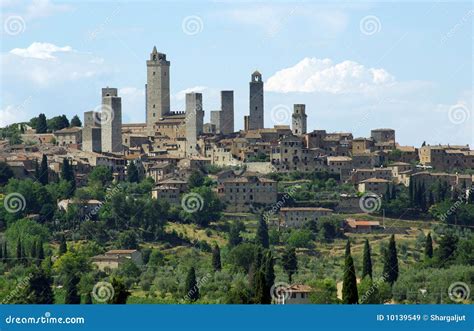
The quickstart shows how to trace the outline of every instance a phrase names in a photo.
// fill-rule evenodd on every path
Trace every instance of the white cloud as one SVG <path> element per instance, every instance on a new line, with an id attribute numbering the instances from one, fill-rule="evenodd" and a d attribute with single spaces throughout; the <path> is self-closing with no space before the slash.
<path id="1" fill-rule="evenodd" d="M 191 92 L 200 93 L 204 93 L 210 90 L 210 88 L 205 86 L 196 86 L 188 88 L 187 88 L 176 93 L 172 95 L 172 99 L 174 99 L 177 101 L 184 101 L 185 99 L 185 95 L 188 93 L 193 93 Z"/>
<path id="2" fill-rule="evenodd" d="M 330 59 L 319 59 L 306 57 L 294 66 L 280 70 L 268 79 L 265 85 L 266 90 L 272 92 L 286 93 L 291 92 L 325 92 L 335 94 L 349 93 L 368 92 L 382 86 L 389 86 L 395 83 L 395 78 L 384 69 L 376 68 L 370 68 L 353 61 L 344 61 L 340 63 L 335 63 Z"/>
<path id="3" fill-rule="evenodd" d="M 53 85 L 67 81 L 71 81 L 98 76 L 106 71 L 107 66 L 103 64 L 103 59 L 94 56 L 90 54 L 78 52 L 74 50 L 69 46 L 62 47 L 49 43 L 34 42 L 26 48 L 16 48 L 5 54 L 2 54 L 1 61 L 3 70 L 2 73 L 2 78 L 10 79 L 13 83 L 16 81 L 22 83 L 26 81 L 32 82 L 36 85 L 43 87 Z"/>
<path id="4" fill-rule="evenodd" d="M 12 105 L 7 105 L 4 109 L 0 109 L 0 127 L 4 127 L 13 123 L 19 123 L 17 122 L 27 121 L 27 116 L 22 106 L 17 107 Z"/>
<path id="5" fill-rule="evenodd" d="M 50 16 L 59 13 L 71 10 L 71 6 L 63 4 L 55 4 L 48 0 L 34 0 L 25 8 L 25 18 L 28 19 L 41 18 Z"/>
<path id="6" fill-rule="evenodd" d="M 33 42 L 29 47 L 25 48 L 15 48 L 10 51 L 10 53 L 26 58 L 32 58 L 44 60 L 53 60 L 58 59 L 52 54 L 59 52 L 71 52 L 73 51 L 72 47 L 68 46 L 60 47 L 50 43 Z"/>

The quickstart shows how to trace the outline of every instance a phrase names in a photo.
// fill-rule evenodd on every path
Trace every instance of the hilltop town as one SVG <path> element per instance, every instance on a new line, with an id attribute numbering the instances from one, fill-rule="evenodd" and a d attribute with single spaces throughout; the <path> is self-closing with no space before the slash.
<path id="1" fill-rule="evenodd" d="M 203 94 L 194 92 L 185 94 L 185 111 L 173 111 L 170 104 L 170 59 L 154 47 L 146 62 L 146 123 L 122 123 L 122 100 L 117 88 L 102 87 L 100 106 L 70 120 L 63 115 L 48 119 L 42 114 L 28 122 L 14 124 L 0 130 L 0 184 L 5 207 L 0 213 L 0 257 L 6 290 L 0 296 L 13 302 L 23 302 L 21 295 L 6 297 L 13 286 L 14 266 L 23 268 L 18 274 L 27 274 L 28 268 L 42 267 L 44 280 L 53 275 L 54 302 L 68 301 L 70 292 L 76 293 L 75 299 L 100 302 L 94 285 L 106 279 L 112 292 L 124 291 L 132 302 L 282 303 L 320 303 L 449 302 L 446 287 L 473 274 L 472 229 L 474 225 L 474 196 L 471 192 L 474 176 L 474 151 L 467 145 L 438 145 L 404 146 L 397 143 L 395 129 L 374 128 L 368 137 L 354 137 L 351 132 L 331 132 L 321 129 L 308 132 L 308 119 L 314 112 L 302 104 L 295 104 L 288 124 L 265 128 L 264 85 L 261 72 L 255 71 L 250 75 L 248 109 L 243 130 L 236 130 L 234 123 L 234 91 L 221 91 L 221 108 L 210 112 L 210 123 L 204 123 Z M 69 268 L 85 272 L 88 277 L 70 276 Z M 279 281 L 283 295 L 268 295 Z M 432 283 L 418 283 L 418 272 L 431 279 Z M 430 286 L 427 296 L 418 290 Z"/>

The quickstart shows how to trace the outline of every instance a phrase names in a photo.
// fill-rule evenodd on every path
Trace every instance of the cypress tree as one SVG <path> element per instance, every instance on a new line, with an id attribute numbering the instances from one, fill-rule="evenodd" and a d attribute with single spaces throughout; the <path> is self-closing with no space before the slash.
<path id="1" fill-rule="evenodd" d="M 40 113 L 37 119 L 36 129 L 36 133 L 40 134 L 43 133 L 47 133 L 47 123 L 45 114 Z"/>
<path id="2" fill-rule="evenodd" d="M 64 235 L 62 235 L 60 241 L 59 251 L 59 255 L 62 255 L 67 252 L 67 245 L 66 240 Z"/>
<path id="3" fill-rule="evenodd" d="M 290 284 L 292 281 L 292 275 L 297 272 L 298 267 L 297 262 L 297 258 L 295 248 L 289 248 L 286 249 L 284 253 L 283 252 L 282 261 L 283 267 L 287 274 Z"/>
<path id="4" fill-rule="evenodd" d="M 112 280 L 112 284 L 114 291 L 114 295 L 109 302 L 109 303 L 114 304 L 126 304 L 128 298 L 131 294 L 128 290 L 124 283 L 120 280 L 119 280 L 115 278 Z"/>
<path id="5" fill-rule="evenodd" d="M 35 260 L 37 257 L 37 244 L 36 240 L 34 241 L 33 242 L 31 246 L 31 257 L 32 261 L 36 261 Z"/>
<path id="6" fill-rule="evenodd" d="M 44 250 L 43 243 L 40 241 L 38 241 L 37 246 L 37 259 L 40 261 L 44 260 L 45 255 L 44 254 Z"/>
<path id="7" fill-rule="evenodd" d="M 3 262 L 6 263 L 8 262 L 8 254 L 7 243 L 6 240 L 3 244 Z"/>
<path id="8" fill-rule="evenodd" d="M 253 302 L 256 304 L 264 304 L 271 303 L 271 299 L 270 292 L 269 290 L 267 294 L 266 288 L 265 275 L 265 274 L 262 270 L 260 267 L 256 272 L 255 274 L 253 288 L 254 295 Z"/>
<path id="9" fill-rule="evenodd" d="M 186 290 L 185 296 L 192 302 L 194 302 L 198 300 L 200 296 L 199 289 L 197 285 L 196 275 L 194 267 L 191 267 L 187 275 L 185 285 L 185 292 Z"/>
<path id="10" fill-rule="evenodd" d="M 20 238 L 19 237 L 17 241 L 16 252 L 16 256 L 17 262 L 21 262 L 23 261 L 22 254 L 23 252 Z"/>
<path id="11" fill-rule="evenodd" d="M 0 261 L 3 261 L 3 246 L 0 246 Z"/>
<path id="12" fill-rule="evenodd" d="M 269 248 L 269 240 L 268 227 L 263 215 L 260 218 L 256 236 L 256 242 L 261 245 L 265 248 Z"/>
<path id="13" fill-rule="evenodd" d="M 398 278 L 399 270 L 397 253 L 395 239 L 394 235 L 391 235 L 388 247 L 385 258 L 383 272 L 384 270 L 384 276 L 386 277 L 386 281 L 392 285 Z"/>
<path id="14" fill-rule="evenodd" d="M 371 279 L 372 277 L 372 268 L 371 251 L 368 239 L 366 239 L 364 247 L 363 258 L 363 263 L 362 280 L 367 274 Z"/>
<path id="15" fill-rule="evenodd" d="M 69 274 L 66 278 L 65 285 L 65 304 L 80 304 L 81 298 L 77 290 L 77 286 L 79 282 L 79 278 L 77 276 L 73 274 Z"/>
<path id="16" fill-rule="evenodd" d="M 221 264 L 220 248 L 219 247 L 216 243 L 215 245 L 212 254 L 212 264 L 215 272 L 216 271 L 220 271 L 222 267 Z"/>
<path id="17" fill-rule="evenodd" d="M 48 165 L 47 156 L 44 154 L 43 153 L 41 164 L 39 173 L 39 177 L 38 179 L 41 184 L 46 185 L 47 185 L 49 181 L 48 176 Z"/>
<path id="18" fill-rule="evenodd" d="M 40 181 L 40 173 L 39 164 L 37 159 L 35 159 L 35 179 L 38 181 Z"/>
<path id="19" fill-rule="evenodd" d="M 425 258 L 430 259 L 433 257 L 433 244 L 431 234 L 432 233 L 428 233 L 427 238 L 426 236 L 425 251 Z"/>
<path id="20" fill-rule="evenodd" d="M 391 196 L 391 200 L 395 200 L 397 198 L 397 194 L 396 187 L 395 185 L 392 185 Z"/>
<path id="21" fill-rule="evenodd" d="M 351 254 L 351 247 L 350 240 L 347 240 L 345 250 L 345 257 L 346 257 Z"/>
<path id="22" fill-rule="evenodd" d="M 134 162 L 133 161 L 128 165 L 127 170 L 127 177 L 129 182 L 134 183 L 138 183 L 139 181 L 139 175 L 138 170 Z"/>
<path id="23" fill-rule="evenodd" d="M 249 269 L 248 275 L 249 283 L 250 288 L 253 289 L 253 293 L 255 294 L 255 287 L 257 282 L 258 272 L 261 271 L 262 267 L 262 258 L 263 260 L 262 254 L 262 250 L 261 246 L 258 246 L 255 252 L 254 259 Z"/>
<path id="24" fill-rule="evenodd" d="M 264 256 L 264 261 L 263 266 L 264 270 L 265 280 L 264 299 L 262 303 L 269 304 L 270 304 L 272 299 L 271 294 L 271 289 L 275 282 L 274 263 L 273 255 L 271 251 L 269 249 Z"/>
<path id="25" fill-rule="evenodd" d="M 342 298 L 343 303 L 348 304 L 358 304 L 358 298 L 357 283 L 355 269 L 353 259 L 351 255 L 349 240 L 346 247 L 346 251 L 344 271 L 343 279 Z"/>

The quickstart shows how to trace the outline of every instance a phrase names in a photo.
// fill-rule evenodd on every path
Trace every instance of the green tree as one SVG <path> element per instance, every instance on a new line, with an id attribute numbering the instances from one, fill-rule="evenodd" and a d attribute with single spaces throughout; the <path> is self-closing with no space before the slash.
<path id="1" fill-rule="evenodd" d="M 272 299 L 271 294 L 271 289 L 275 283 L 274 260 L 272 252 L 269 250 L 267 250 L 264 255 L 263 262 L 263 269 L 265 277 L 265 286 L 264 291 L 263 302 L 261 303 L 270 304 Z"/>
<path id="2" fill-rule="evenodd" d="M 139 177 L 139 173 L 136 164 L 135 166 L 135 162 L 131 161 L 127 168 L 127 178 L 129 182 L 134 183 L 138 183 L 140 179 Z"/>
<path id="3" fill-rule="evenodd" d="M 103 185 L 105 185 L 112 182 L 113 178 L 113 176 L 112 172 L 109 167 L 105 166 L 97 166 L 92 169 L 88 176 L 88 179 L 89 183 L 99 182 Z"/>
<path id="4" fill-rule="evenodd" d="M 212 253 L 212 264 L 215 272 L 216 271 L 220 271 L 222 267 L 221 264 L 220 248 L 219 247 L 216 243 L 215 245 Z"/>
<path id="5" fill-rule="evenodd" d="M 260 218 L 257 230 L 256 237 L 256 243 L 261 245 L 261 246 L 265 248 L 269 248 L 269 240 L 268 227 L 263 215 Z"/>
<path id="6" fill-rule="evenodd" d="M 84 303 L 85 304 L 93 304 L 92 297 L 91 293 L 89 292 L 87 292 L 85 296 Z"/>
<path id="7" fill-rule="evenodd" d="M 353 259 L 351 255 L 350 244 L 348 240 L 346 247 L 346 251 L 343 280 L 342 299 L 343 303 L 348 304 L 358 304 L 358 296 L 356 274 Z"/>
<path id="8" fill-rule="evenodd" d="M 137 240 L 137 238 L 135 232 L 131 231 L 130 229 L 119 234 L 117 245 L 119 249 L 138 249 L 139 247 Z"/>
<path id="9" fill-rule="evenodd" d="M 245 231 L 245 225 L 240 221 L 236 221 L 231 224 L 229 231 L 229 237 L 228 244 L 229 242 L 229 247 L 234 247 L 242 243 L 242 238 L 240 234 L 240 232 Z"/>
<path id="10" fill-rule="evenodd" d="M 75 178 L 72 166 L 70 164 L 69 160 L 66 158 L 64 158 L 61 170 L 61 178 L 66 181 L 70 183 L 71 187 L 70 186 L 70 191 L 68 195 L 68 197 L 73 195 L 74 192 L 76 187 L 75 180 Z"/>
<path id="11" fill-rule="evenodd" d="M 325 279 L 320 279 L 309 283 L 312 288 L 312 290 L 309 296 L 311 303 L 318 304 L 334 304 L 339 302 L 337 295 L 337 287 L 335 281 L 326 277 Z"/>
<path id="12" fill-rule="evenodd" d="M 40 239 L 37 243 L 37 247 L 36 252 L 37 254 L 36 259 L 37 257 L 37 262 L 38 264 L 41 263 L 42 259 L 43 261 L 45 257 L 43 244 L 41 240 Z"/>
<path id="13" fill-rule="evenodd" d="M 46 185 L 47 185 L 49 181 L 48 174 L 48 163 L 47 156 L 44 154 L 43 153 L 41 164 L 39 170 L 39 175 L 38 180 L 41 184 Z"/>
<path id="14" fill-rule="evenodd" d="M 14 177 L 14 174 L 10 166 L 5 162 L 0 162 L 0 185 L 4 185 L 9 182 L 8 181 L 9 179 Z"/>
<path id="15" fill-rule="evenodd" d="M 66 239 L 64 235 L 63 234 L 60 238 L 60 243 L 58 252 L 60 256 L 66 253 L 67 251 L 67 244 Z"/>
<path id="16" fill-rule="evenodd" d="M 372 267 L 371 250 L 370 245 L 367 238 L 366 238 L 364 246 L 363 259 L 363 267 L 362 274 L 361 278 L 364 278 L 367 274 L 371 279 L 372 277 Z"/>
<path id="17" fill-rule="evenodd" d="M 296 253 L 296 251 L 294 247 L 289 247 L 287 248 L 286 248 L 282 256 L 282 264 L 283 268 L 287 274 L 290 284 L 292 281 L 292 276 L 297 272 L 298 268 L 298 263 Z"/>
<path id="18" fill-rule="evenodd" d="M 41 134 L 43 133 L 47 133 L 48 128 L 47 123 L 46 117 L 45 115 L 41 113 L 38 117 L 37 119 L 36 126 L 36 133 Z"/>
<path id="19" fill-rule="evenodd" d="M 378 304 L 383 303 L 379 293 L 378 286 L 373 282 L 372 278 L 368 277 L 364 277 L 361 281 L 359 285 L 359 293 L 361 293 L 360 302 L 362 304 Z"/>
<path id="20" fill-rule="evenodd" d="M 9 254 L 8 253 L 7 243 L 6 240 L 3 244 L 3 258 L 2 262 L 5 263 L 7 263 L 8 262 L 8 258 Z"/>
<path id="21" fill-rule="evenodd" d="M 221 213 L 224 207 L 224 205 L 213 190 L 209 187 L 201 186 L 203 187 L 194 188 L 190 193 L 186 194 L 182 197 L 183 213 L 183 218 L 192 222 L 201 227 L 205 227 L 209 225 L 210 222 L 218 221 L 221 217 Z"/>
<path id="22" fill-rule="evenodd" d="M 191 174 L 188 180 L 188 184 L 191 189 L 194 188 L 200 187 L 204 185 L 204 177 L 200 171 L 196 170 L 194 170 Z"/>
<path id="23" fill-rule="evenodd" d="M 433 244 L 432 240 L 431 233 L 428 233 L 427 237 L 426 238 L 425 247 L 424 252 L 426 260 L 427 259 L 431 259 L 433 256 Z"/>
<path id="24" fill-rule="evenodd" d="M 79 294 L 78 293 L 77 287 L 80 279 L 74 274 L 70 274 L 66 277 L 66 281 L 64 286 L 65 290 L 65 304 L 80 304 L 81 298 Z"/>
<path id="25" fill-rule="evenodd" d="M 128 290 L 124 282 L 116 278 L 114 278 L 111 283 L 114 290 L 114 296 L 110 299 L 108 303 L 115 304 L 126 304 L 128 298 L 131 294 Z"/>
<path id="26" fill-rule="evenodd" d="M 390 238 L 388 248 L 385 254 L 383 273 L 385 275 L 387 283 L 392 284 L 398 279 L 399 271 L 397 252 L 395 238 L 394 234 Z"/>
<path id="27" fill-rule="evenodd" d="M 191 267 L 188 272 L 185 283 L 185 295 L 186 299 L 192 302 L 194 302 L 198 300 L 200 296 L 199 289 L 197 285 L 195 269 L 194 267 Z"/>
<path id="28" fill-rule="evenodd" d="M 448 231 L 446 234 L 441 237 L 438 241 L 438 247 L 435 252 L 436 266 L 443 267 L 449 264 L 455 257 L 455 252 L 456 252 L 459 240 L 458 236 L 453 233 L 452 231 Z"/>
<path id="29" fill-rule="evenodd" d="M 23 251 L 22 247 L 21 240 L 19 237 L 17 241 L 16 252 L 16 258 L 18 262 L 22 262 L 23 260 Z"/>
<path id="30" fill-rule="evenodd" d="M 80 127 L 82 126 L 82 122 L 81 121 L 77 115 L 74 115 L 71 120 L 70 123 L 70 127 Z"/>
<path id="31" fill-rule="evenodd" d="M 27 295 L 26 299 L 24 303 L 35 304 L 54 304 L 54 294 L 52 288 L 52 279 L 42 268 L 32 272 L 30 279 L 29 277 L 27 292 L 26 290 Z"/>

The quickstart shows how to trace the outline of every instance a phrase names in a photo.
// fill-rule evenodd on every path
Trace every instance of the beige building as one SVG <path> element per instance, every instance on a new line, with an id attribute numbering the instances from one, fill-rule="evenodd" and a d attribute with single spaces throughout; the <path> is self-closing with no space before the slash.
<path id="1" fill-rule="evenodd" d="M 362 181 L 371 178 L 376 178 L 383 179 L 391 181 L 392 179 L 392 169 L 390 168 L 373 168 L 371 169 L 356 169 L 352 172 L 351 177 L 351 182 L 355 184 L 357 184 Z"/>
<path id="2" fill-rule="evenodd" d="M 118 249 L 116 250 L 109 250 L 104 254 L 95 256 L 91 258 L 93 264 L 96 265 L 99 270 L 104 271 L 108 271 L 119 268 L 123 263 L 127 261 L 131 261 L 138 265 L 142 265 L 142 254 L 137 250 L 124 250 Z"/>
<path id="3" fill-rule="evenodd" d="M 72 127 L 68 128 L 65 128 L 54 132 L 54 134 L 56 141 L 59 146 L 79 146 L 82 142 L 82 128 L 78 127 Z"/>
<path id="4" fill-rule="evenodd" d="M 385 179 L 377 178 L 370 178 L 360 182 L 358 185 L 358 191 L 362 193 L 371 192 L 369 193 L 374 193 L 380 195 L 385 195 L 387 191 L 387 187 L 391 186 L 390 185 L 391 181 Z"/>
<path id="5" fill-rule="evenodd" d="M 438 145 L 428 145 L 420 147 L 419 154 L 420 163 L 425 166 L 430 166 L 438 170 L 450 170 L 458 168 L 459 169 L 474 169 L 474 151 L 471 151 L 468 145 L 464 146 Z"/>
<path id="6" fill-rule="evenodd" d="M 242 177 L 230 178 L 222 181 L 222 185 L 218 188 L 218 192 L 225 202 L 235 205 L 254 204 L 260 204 L 267 205 L 276 203 L 277 199 L 277 182 L 263 177 L 249 176 L 251 177 Z"/>
<path id="7" fill-rule="evenodd" d="M 165 186 L 157 186 L 152 189 L 152 197 L 153 199 L 162 200 L 167 202 L 170 204 L 179 204 L 180 202 L 180 191 L 179 189 L 175 187 Z"/>
<path id="8" fill-rule="evenodd" d="M 302 227 L 305 222 L 312 221 L 317 221 L 323 216 L 327 216 L 333 213 L 333 209 L 314 207 L 286 207 L 280 209 L 279 216 L 279 226 L 288 227 Z"/>

